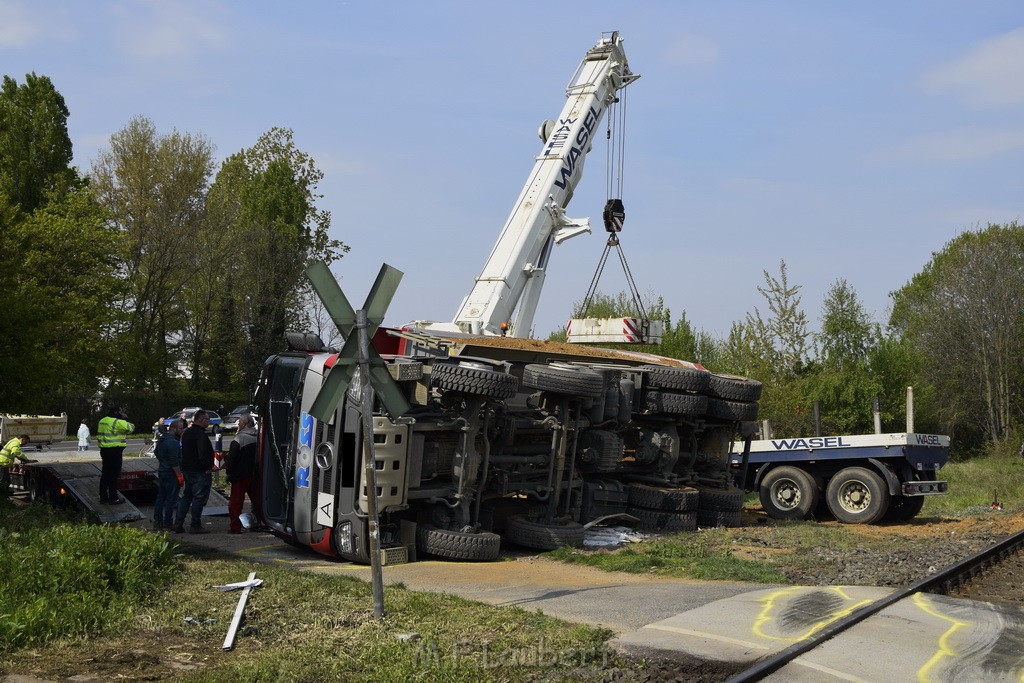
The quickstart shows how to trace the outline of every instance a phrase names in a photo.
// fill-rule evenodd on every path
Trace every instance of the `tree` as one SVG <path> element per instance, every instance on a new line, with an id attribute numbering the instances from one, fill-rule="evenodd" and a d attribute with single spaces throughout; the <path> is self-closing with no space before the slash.
<path id="1" fill-rule="evenodd" d="M 1008 437 L 1020 415 L 1019 397 L 1024 375 L 1024 318 L 1020 302 L 1024 296 L 1024 228 L 1015 222 L 1007 225 L 989 225 L 986 229 L 964 233 L 947 243 L 909 283 L 893 294 L 894 305 L 889 325 L 900 335 L 922 350 L 922 376 L 943 398 L 939 414 L 949 431 L 975 432 L 979 437 L 996 442 Z"/>
<path id="2" fill-rule="evenodd" d="M 0 186 L 7 195 L 8 201 L 19 207 L 21 212 L 28 214 L 43 205 L 46 195 L 51 192 L 60 193 L 77 184 L 77 173 L 71 165 L 73 156 L 72 145 L 67 129 L 68 109 L 63 98 L 48 77 L 31 73 L 26 75 L 24 83 L 20 87 L 12 77 L 4 76 L 0 92 Z"/>
<path id="3" fill-rule="evenodd" d="M 212 169 L 212 144 L 203 136 L 175 132 L 160 136 L 151 120 L 138 116 L 110 138 L 111 148 L 101 153 L 92 166 L 93 184 L 100 203 L 107 211 L 111 225 L 119 235 L 122 276 L 127 284 L 126 295 L 113 306 L 123 314 L 121 324 L 111 332 L 120 354 L 110 374 L 115 385 L 160 388 L 178 373 L 178 354 L 174 344 L 181 341 L 190 312 L 185 309 L 183 295 L 189 282 L 195 277 L 197 260 L 205 254 L 202 233 L 207 185 Z"/>

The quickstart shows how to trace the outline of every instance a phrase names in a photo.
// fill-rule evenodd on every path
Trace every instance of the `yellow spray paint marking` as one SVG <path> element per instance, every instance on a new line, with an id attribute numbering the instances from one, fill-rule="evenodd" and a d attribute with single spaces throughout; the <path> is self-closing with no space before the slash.
<path id="1" fill-rule="evenodd" d="M 813 624 L 802 634 L 790 637 L 772 635 L 765 632 L 762 628 L 776 619 L 771 613 L 778 608 L 781 609 L 784 605 L 776 604 L 782 599 L 791 596 L 794 592 L 806 591 L 804 587 L 797 586 L 773 592 L 761 599 L 764 604 L 757 617 L 753 626 L 753 632 L 760 637 L 770 640 L 797 642 L 810 638 L 816 633 L 830 624 L 850 614 L 861 607 L 874 602 L 869 599 L 861 600 L 839 611 L 833 612 Z M 833 592 L 837 593 L 844 601 L 854 600 L 845 591 L 844 587 L 840 586 L 828 587 Z"/>
<path id="2" fill-rule="evenodd" d="M 932 675 L 934 669 L 946 658 L 954 658 L 958 655 L 956 651 L 950 644 L 950 640 L 955 632 L 963 627 L 969 626 L 970 622 L 965 622 L 943 614 L 937 611 L 929 600 L 922 593 L 915 593 L 912 598 L 916 606 L 926 613 L 948 622 L 952 625 L 938 639 L 939 650 L 917 671 L 917 680 L 923 683 L 940 680 Z"/>

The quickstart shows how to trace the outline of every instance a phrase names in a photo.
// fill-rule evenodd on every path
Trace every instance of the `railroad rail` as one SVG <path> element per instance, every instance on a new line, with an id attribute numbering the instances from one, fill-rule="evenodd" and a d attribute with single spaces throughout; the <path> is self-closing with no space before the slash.
<path id="1" fill-rule="evenodd" d="M 1024 544 L 1024 530 L 998 542 L 967 558 L 938 571 L 910 585 L 865 606 L 821 629 L 814 636 L 801 641 L 759 662 L 729 679 L 729 683 L 747 683 L 758 681 L 780 669 L 800 656 L 818 647 L 835 636 L 878 613 L 890 606 L 917 593 L 947 594 L 949 590 L 959 587 L 997 564 L 1007 557 L 1020 551 Z"/>

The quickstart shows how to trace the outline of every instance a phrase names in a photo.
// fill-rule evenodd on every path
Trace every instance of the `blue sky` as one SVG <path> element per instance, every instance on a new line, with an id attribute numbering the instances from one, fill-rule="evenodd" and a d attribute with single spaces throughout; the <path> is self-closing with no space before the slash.
<path id="1" fill-rule="evenodd" d="M 583 55 L 605 31 L 619 30 L 632 70 L 643 77 L 629 88 L 623 201 L 628 215 L 621 242 L 640 290 L 663 296 L 670 308 L 718 337 L 764 302 L 756 289 L 783 258 L 815 329 L 826 290 L 838 278 L 846 278 L 878 321 L 887 320 L 890 291 L 900 288 L 949 240 L 965 230 L 1022 219 L 1024 138 L 1024 4 L 1017 0 L 872 2 L 502 2 L 189 2 L 0 0 L 0 61 L 3 73 L 23 82 L 26 72 L 48 75 L 67 101 L 76 164 L 86 172 L 111 135 L 139 114 L 152 119 L 160 132 L 204 133 L 216 146 L 219 160 L 250 145 L 273 126 L 288 127 L 325 174 L 320 205 L 333 213 L 332 234 L 353 248 L 334 268 L 354 305 L 360 304 L 383 261 L 406 273 L 389 312 L 388 325 L 419 319 L 451 320 L 478 275 L 539 151 L 537 124 L 561 111 L 565 86 Z M 560 327 L 589 284 L 606 240 L 599 218 L 605 201 L 605 149 L 596 145 L 567 214 L 592 217 L 595 233 L 570 240 L 556 249 L 535 323 L 538 337 Z M 610 260 L 600 285 L 607 294 L 626 289 L 619 266 Z"/>

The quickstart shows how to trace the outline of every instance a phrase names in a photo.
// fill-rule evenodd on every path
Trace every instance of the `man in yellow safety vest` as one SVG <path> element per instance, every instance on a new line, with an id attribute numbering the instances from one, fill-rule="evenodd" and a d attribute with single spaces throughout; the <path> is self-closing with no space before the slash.
<path id="1" fill-rule="evenodd" d="M 8 467 L 17 459 L 30 463 L 36 461 L 28 458 L 22 450 L 22 446 L 30 441 L 29 435 L 21 435 L 10 440 L 0 451 L 0 497 L 7 497 L 9 493 L 10 476 Z"/>
<path id="2" fill-rule="evenodd" d="M 127 436 L 134 432 L 135 426 L 127 420 L 127 414 L 120 406 L 111 406 L 108 410 L 107 416 L 99 421 L 97 432 L 97 441 L 100 448 L 100 454 L 102 461 L 99 496 L 101 504 L 120 504 L 124 500 L 117 494 L 117 484 L 122 468 L 123 452 L 127 445 Z"/>

